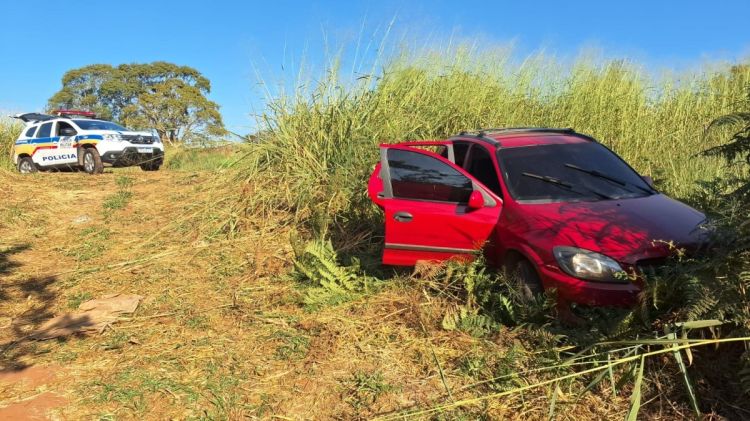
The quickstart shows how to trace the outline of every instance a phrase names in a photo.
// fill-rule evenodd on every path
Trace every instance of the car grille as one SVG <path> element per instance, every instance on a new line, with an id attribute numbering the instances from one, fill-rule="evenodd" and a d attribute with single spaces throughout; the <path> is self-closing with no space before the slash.
<path id="1" fill-rule="evenodd" d="M 125 140 L 133 144 L 150 144 L 154 143 L 154 139 L 152 136 L 136 135 L 122 135 L 123 140 Z"/>

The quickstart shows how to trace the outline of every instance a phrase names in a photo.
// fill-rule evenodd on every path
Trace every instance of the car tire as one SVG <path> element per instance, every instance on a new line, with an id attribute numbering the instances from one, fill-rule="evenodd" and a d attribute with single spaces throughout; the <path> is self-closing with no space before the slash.
<path id="1" fill-rule="evenodd" d="M 99 154 L 96 148 L 85 148 L 83 151 L 83 159 L 82 157 L 83 167 L 84 171 L 89 174 L 101 174 L 104 168 L 103 163 Z"/>
<path id="2" fill-rule="evenodd" d="M 520 257 L 506 263 L 506 274 L 510 276 L 512 280 L 516 282 L 519 293 L 524 300 L 531 300 L 537 295 L 543 293 L 544 289 L 540 278 L 536 269 L 533 264 L 525 258 Z"/>
<path id="3" fill-rule="evenodd" d="M 158 171 L 160 167 L 160 164 L 155 162 L 145 162 L 147 163 L 140 164 L 140 168 L 144 171 Z"/>
<path id="4" fill-rule="evenodd" d="M 36 165 L 33 161 L 31 157 L 26 156 L 19 159 L 17 167 L 18 171 L 23 174 L 33 173 L 39 171 Z"/>

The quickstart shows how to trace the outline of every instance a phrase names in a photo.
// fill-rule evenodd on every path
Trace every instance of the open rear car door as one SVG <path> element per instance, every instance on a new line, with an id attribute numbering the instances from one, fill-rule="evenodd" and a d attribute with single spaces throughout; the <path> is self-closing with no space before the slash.
<path id="1" fill-rule="evenodd" d="M 502 201 L 469 174 L 446 158 L 431 152 L 404 145 L 381 145 L 381 160 L 370 179 L 368 190 L 373 201 L 385 210 L 385 244 L 383 256 L 383 264 L 412 266 L 419 261 L 442 261 L 457 256 L 472 257 L 490 240 L 497 224 L 502 208 Z M 448 158 L 452 157 L 452 150 L 448 143 Z"/>
<path id="2" fill-rule="evenodd" d="M 38 113 L 27 113 L 23 114 L 17 114 L 12 116 L 12 117 L 20 120 L 27 123 L 30 122 L 38 122 L 51 120 L 57 118 L 56 116 Z"/>

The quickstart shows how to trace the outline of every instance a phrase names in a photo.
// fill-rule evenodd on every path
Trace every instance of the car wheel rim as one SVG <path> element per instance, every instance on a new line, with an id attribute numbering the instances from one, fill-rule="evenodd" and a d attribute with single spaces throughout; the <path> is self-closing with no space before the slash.
<path id="1" fill-rule="evenodd" d="M 20 172 L 23 173 L 30 173 L 31 171 L 31 166 L 27 159 L 21 162 L 20 168 Z"/>
<path id="2" fill-rule="evenodd" d="M 88 172 L 93 172 L 94 166 L 93 158 L 90 153 L 89 153 L 84 156 L 84 169 Z"/>

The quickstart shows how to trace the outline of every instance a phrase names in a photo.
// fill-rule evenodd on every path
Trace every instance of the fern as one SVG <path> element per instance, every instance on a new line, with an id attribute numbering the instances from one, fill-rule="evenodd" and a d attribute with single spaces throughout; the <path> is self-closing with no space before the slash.
<path id="1" fill-rule="evenodd" d="M 739 159 L 743 160 L 750 166 L 750 113 L 746 112 L 737 112 L 717 118 L 713 121 L 706 130 L 706 135 L 719 128 L 726 127 L 739 127 L 727 143 L 709 149 L 703 152 L 705 155 L 714 156 L 721 156 L 730 164 L 735 162 Z M 750 200 L 750 181 L 746 178 L 738 188 L 733 193 L 734 197 L 739 197 L 745 200 Z"/>
<path id="2" fill-rule="evenodd" d="M 310 241 L 303 248 L 293 237 L 292 241 L 296 256 L 294 263 L 294 271 L 292 276 L 300 282 L 309 286 L 303 300 L 307 307 L 315 309 L 325 305 L 334 305 L 348 301 L 366 291 L 372 279 L 362 274 L 358 260 L 353 259 L 351 266 L 341 266 L 338 262 L 338 256 L 330 240 L 318 240 Z"/>
<path id="3" fill-rule="evenodd" d="M 419 278 L 430 291 L 448 300 L 452 305 L 446 312 L 442 320 L 442 327 L 447 330 L 460 330 L 475 336 L 483 336 L 497 329 L 500 324 L 511 325 L 546 323 L 549 310 L 555 305 L 554 292 L 529 299 L 521 293 L 513 278 L 507 278 L 496 273 L 488 272 L 481 257 L 469 263 L 450 261 L 440 265 L 423 265 L 416 268 L 414 276 Z"/>
<path id="4" fill-rule="evenodd" d="M 480 314 L 478 309 L 471 309 L 466 306 L 459 306 L 449 309 L 444 316 L 441 325 L 446 330 L 459 330 L 476 337 L 482 337 L 497 329 L 498 325 L 492 318 L 484 314 Z"/>
<path id="5" fill-rule="evenodd" d="M 706 318 L 712 314 L 712 309 L 717 305 L 717 299 L 713 296 L 712 291 L 702 285 L 700 280 L 696 278 L 688 278 L 684 284 L 686 300 L 684 310 L 686 315 L 686 319 L 690 321 Z"/>

